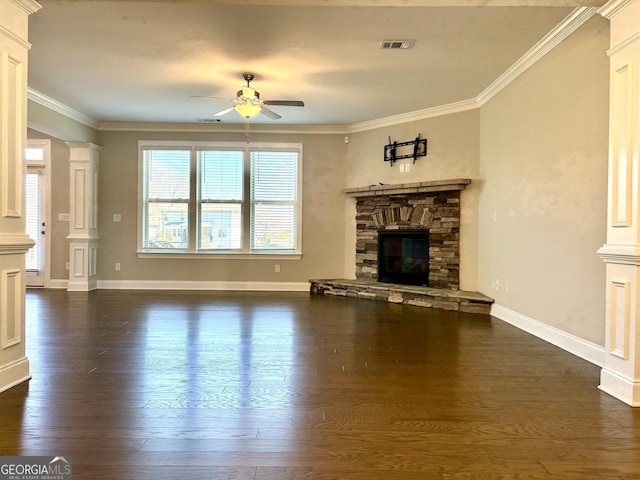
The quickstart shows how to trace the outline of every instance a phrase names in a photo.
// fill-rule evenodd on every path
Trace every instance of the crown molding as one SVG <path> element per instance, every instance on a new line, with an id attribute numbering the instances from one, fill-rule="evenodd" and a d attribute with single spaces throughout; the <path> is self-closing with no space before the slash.
<path id="1" fill-rule="evenodd" d="M 472 110 L 480 107 L 476 99 L 469 99 L 463 101 L 396 115 L 374 120 L 349 125 L 347 129 L 347 133 L 354 133 L 406 123 L 441 116 Z"/>
<path id="2" fill-rule="evenodd" d="M 27 91 L 27 98 L 34 102 L 58 113 L 70 119 L 74 120 L 91 128 L 98 129 L 99 125 L 99 122 L 85 114 L 74 109 L 34 89 L 29 87 Z"/>
<path id="3" fill-rule="evenodd" d="M 609 20 L 619 13 L 636 0 L 611 0 L 606 3 L 599 9 L 598 8 L 598 13 Z"/>
<path id="4" fill-rule="evenodd" d="M 542 58 L 597 13 L 615 3 L 619 9 L 636 0 L 613 0 L 599 10 L 595 7 L 577 7 L 561 22 L 475 98 L 349 125 L 285 125 L 281 126 L 259 125 L 251 125 L 251 133 L 286 134 L 349 134 L 382 128 L 476 109 L 482 106 Z M 101 131 L 183 132 L 204 133 L 218 132 L 231 133 L 247 133 L 246 125 L 236 124 L 165 123 L 133 122 L 100 122 L 30 88 L 27 93 L 29 99 L 83 124 Z"/>
<path id="5" fill-rule="evenodd" d="M 144 2 L 158 1 L 162 2 L 183 3 L 196 2 L 215 4 L 235 4 L 250 5 L 283 6 L 346 7 L 525 7 L 529 6 L 540 7 L 554 7 L 599 6 L 603 0 L 138 0 Z M 121 1 L 119 0 L 102 0 L 106 1 Z"/>
<path id="6" fill-rule="evenodd" d="M 475 98 L 481 106 L 482 106 L 537 62 L 596 14 L 597 9 L 594 7 L 578 7 L 571 12 L 568 16 L 546 35 L 517 61 L 482 92 Z"/>
<path id="7" fill-rule="evenodd" d="M 243 124 L 211 124 L 189 123 L 158 123 L 136 122 L 100 122 L 98 126 L 98 130 L 103 131 L 127 131 L 150 132 L 175 132 L 208 133 L 216 132 L 227 133 L 247 133 L 247 127 Z M 290 125 L 276 126 L 255 124 L 250 126 L 249 133 L 254 134 L 264 133 L 271 134 L 338 134 L 342 135 L 348 132 L 346 126 L 334 125 Z"/>
<path id="8" fill-rule="evenodd" d="M 285 126 L 253 125 L 249 128 L 251 133 L 288 134 L 348 134 L 401 124 L 475 109 L 480 107 L 475 98 L 459 102 L 382 118 L 350 125 L 289 125 Z M 105 122 L 101 122 L 97 128 L 101 131 L 136 131 L 159 132 L 205 132 L 246 133 L 246 126 L 239 124 L 205 124 L 183 123 Z"/>

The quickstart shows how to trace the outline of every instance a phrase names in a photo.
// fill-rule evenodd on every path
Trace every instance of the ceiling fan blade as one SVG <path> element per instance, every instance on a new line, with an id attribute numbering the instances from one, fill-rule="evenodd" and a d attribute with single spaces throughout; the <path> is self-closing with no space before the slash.
<path id="1" fill-rule="evenodd" d="M 267 108 L 263 106 L 259 112 L 270 118 L 274 120 L 279 120 L 277 119 L 283 118 L 280 115 Z"/>
<path id="2" fill-rule="evenodd" d="M 211 100 L 228 100 L 228 98 L 218 97 L 213 96 L 195 95 L 190 95 L 190 98 L 213 99 Z"/>
<path id="3" fill-rule="evenodd" d="M 304 107 L 304 102 L 302 101 L 286 100 L 265 100 L 263 103 L 267 105 L 286 106 L 291 106 Z"/>
<path id="4" fill-rule="evenodd" d="M 228 113 L 229 113 L 234 110 L 235 106 L 234 108 L 233 106 L 228 108 L 214 114 L 212 115 L 215 117 L 226 115 Z"/>

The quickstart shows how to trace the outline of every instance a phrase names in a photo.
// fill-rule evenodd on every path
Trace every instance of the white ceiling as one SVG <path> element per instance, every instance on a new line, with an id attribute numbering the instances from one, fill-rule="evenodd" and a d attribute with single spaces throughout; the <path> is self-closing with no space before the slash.
<path id="1" fill-rule="evenodd" d="M 231 105 L 230 101 L 243 84 L 242 72 L 253 72 L 257 77 L 251 85 L 259 91 L 263 99 L 304 100 L 306 107 L 271 107 L 284 118 L 274 121 L 260 114 L 250 122 L 264 124 L 351 125 L 475 98 L 577 7 L 603 4 L 603 0 L 546 0 L 356 1 L 211 0 L 154 2 L 42 0 L 43 9 L 30 17 L 29 88 L 101 122 L 195 122 Z M 382 39 L 412 39 L 416 44 L 411 50 L 380 50 Z M 222 117 L 224 124 L 244 123 L 244 119 L 234 112 Z M 221 97 L 216 100 L 198 98 L 194 95 Z"/>

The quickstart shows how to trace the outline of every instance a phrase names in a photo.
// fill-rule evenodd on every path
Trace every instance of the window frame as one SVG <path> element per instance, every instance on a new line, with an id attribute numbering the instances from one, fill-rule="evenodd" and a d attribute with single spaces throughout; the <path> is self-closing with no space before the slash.
<path id="1" fill-rule="evenodd" d="M 302 253 L 303 147 L 302 143 L 279 143 L 257 142 L 248 144 L 244 142 L 180 141 L 159 141 L 139 140 L 138 145 L 138 180 L 137 252 L 138 258 L 180 258 L 253 259 L 259 258 L 268 259 L 301 259 Z M 144 248 L 144 224 L 145 188 L 144 151 L 153 150 L 190 150 L 190 186 L 188 206 L 189 225 L 188 236 L 188 248 L 184 250 L 167 250 Z M 297 164 L 295 245 L 293 249 L 279 250 L 275 249 L 251 250 L 252 237 L 251 224 L 252 206 L 251 179 L 251 151 L 292 151 L 297 153 Z M 223 150 L 242 151 L 243 159 L 243 192 L 241 204 L 241 248 L 228 250 L 220 249 L 200 249 L 201 209 L 202 202 L 200 196 L 200 168 L 199 153 L 208 150 Z"/>

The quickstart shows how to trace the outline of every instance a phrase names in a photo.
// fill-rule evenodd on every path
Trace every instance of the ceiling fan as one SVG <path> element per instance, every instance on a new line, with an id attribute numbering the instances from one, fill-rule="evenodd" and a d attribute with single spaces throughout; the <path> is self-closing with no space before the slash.
<path id="1" fill-rule="evenodd" d="M 246 86 L 237 92 L 237 98 L 232 101 L 235 105 L 214 114 L 214 117 L 224 116 L 234 110 L 244 117 L 248 119 L 260 113 L 274 120 L 282 118 L 279 114 L 265 107 L 265 105 L 282 106 L 291 106 L 304 107 L 304 102 L 297 100 L 261 100 L 259 92 L 254 89 L 250 86 L 251 81 L 256 77 L 250 73 L 244 73 L 243 78 L 246 82 Z"/>

